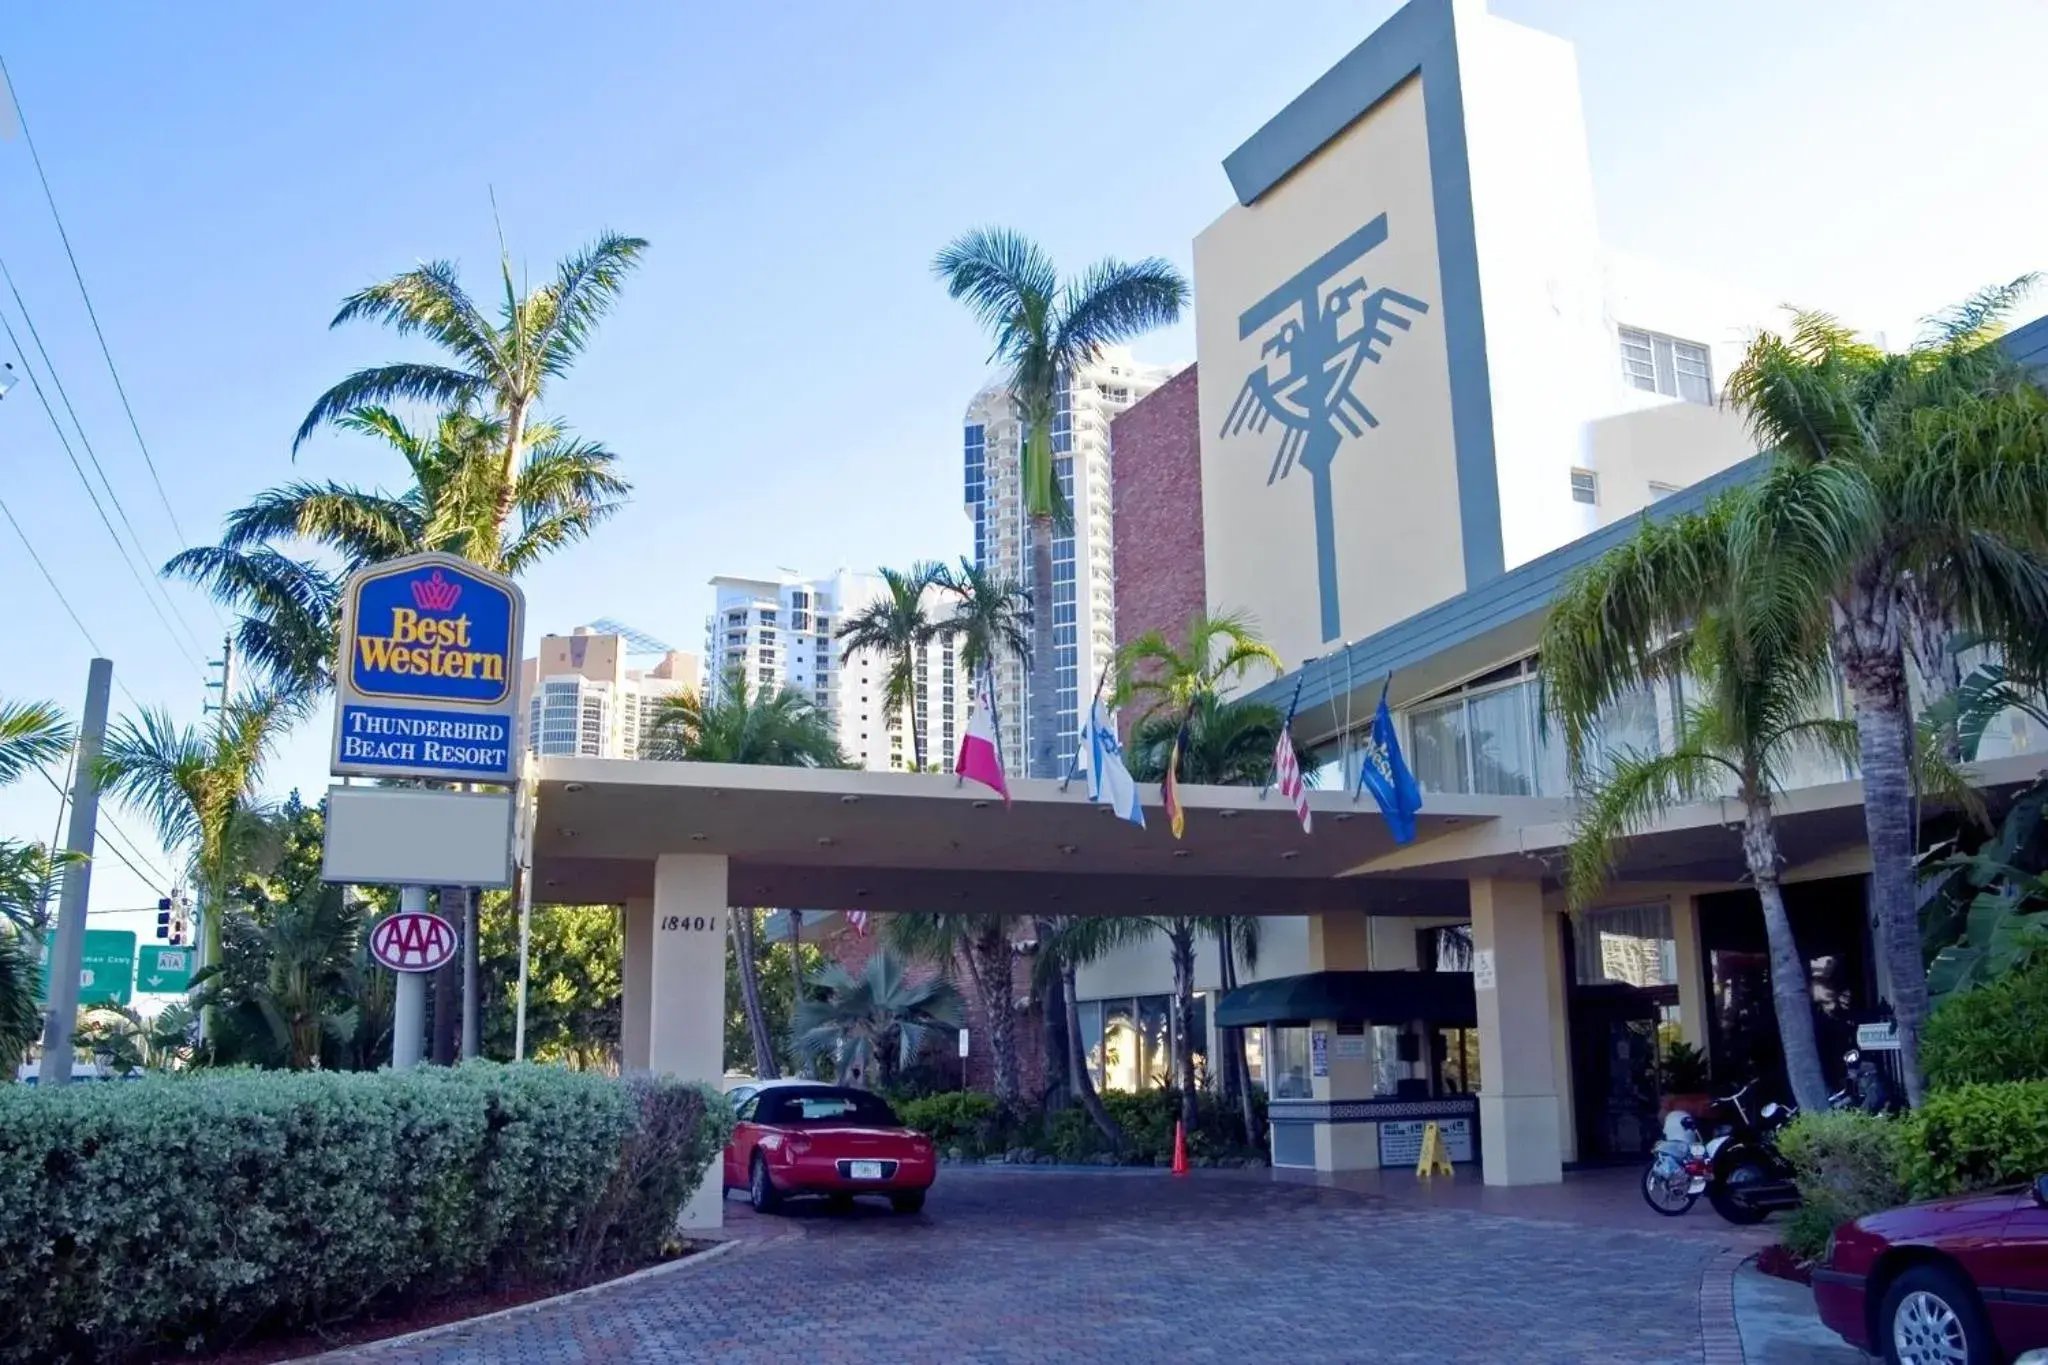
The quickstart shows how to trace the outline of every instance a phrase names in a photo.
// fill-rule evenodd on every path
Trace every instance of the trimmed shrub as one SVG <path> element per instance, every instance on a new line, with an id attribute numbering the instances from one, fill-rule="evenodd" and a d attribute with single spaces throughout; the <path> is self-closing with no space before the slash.
<path id="1" fill-rule="evenodd" d="M 995 1095 L 974 1091 L 952 1091 L 899 1102 L 894 1106 L 904 1125 L 929 1135 L 941 1150 L 956 1144 L 971 1146 L 977 1145 L 998 1114 L 999 1105 Z"/>
<path id="2" fill-rule="evenodd" d="M 50 1090 L 0 1086 L 0 1298 L 0 1357 L 46 1360 L 120 1359 L 153 1348 L 207 1349 L 256 1332 L 283 1332 L 341 1322 L 364 1311 L 480 1284 L 552 1284 L 657 1254 L 730 1127 L 729 1109 L 710 1091 L 669 1081 L 627 1083 L 552 1067 L 472 1063 L 400 1073 L 211 1073 Z"/>
<path id="3" fill-rule="evenodd" d="M 1922 1106 L 1902 1120 L 1908 1130 L 1905 1174 L 1907 1186 L 1915 1198 L 1928 1198 L 2025 1183 L 2048 1169 L 2048 1082 L 2032 1081 L 2003 1084 L 1967 1084 L 1931 1093 Z"/>
<path id="4" fill-rule="evenodd" d="M 2009 973 L 1986 985 L 1951 996 L 1934 1011 L 1924 1033 L 1921 1056 L 1930 1087 L 1940 1089 L 1972 1083 L 2048 1081 L 2048 960 Z"/>
<path id="5" fill-rule="evenodd" d="M 1809 1262 L 1819 1257 L 1832 1230 L 1843 1222 L 1905 1202 L 1906 1124 L 1891 1118 L 1854 1111 L 1803 1113 L 1779 1137 L 1780 1148 L 1793 1165 L 1803 1204 L 1787 1217 L 1783 1230 L 1784 1243 L 1798 1257 Z"/>

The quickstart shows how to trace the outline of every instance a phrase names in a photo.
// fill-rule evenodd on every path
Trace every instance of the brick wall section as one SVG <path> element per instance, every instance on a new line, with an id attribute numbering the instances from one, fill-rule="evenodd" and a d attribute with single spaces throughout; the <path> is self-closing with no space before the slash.
<path id="1" fill-rule="evenodd" d="M 993 1088 L 993 1066 L 988 1044 L 987 1012 L 977 987 L 962 967 L 955 966 L 950 973 L 965 999 L 970 1045 L 967 1074 L 968 1087 L 985 1090 Z M 857 936 L 840 918 L 831 920 L 820 930 L 805 929 L 826 955 L 856 974 L 882 945 L 877 929 L 886 917 L 871 917 L 869 933 Z M 1035 1006 L 1017 1012 L 1015 1025 L 1021 1088 L 1026 1100 L 1033 1100 L 1042 1090 L 1044 1073 L 1040 1013 Z M 1031 1000 L 1031 955 L 1020 953 L 1013 958 L 1012 981 L 1013 998 L 1020 1003 Z M 921 980 L 937 973 L 936 965 L 913 960 L 906 965 L 910 979 Z"/>
<path id="2" fill-rule="evenodd" d="M 1157 629 L 1178 641 L 1189 617 L 1206 605 L 1197 369 L 1193 364 L 1117 418 L 1112 425 L 1112 495 L 1116 637 L 1119 649 L 1147 631 Z"/>

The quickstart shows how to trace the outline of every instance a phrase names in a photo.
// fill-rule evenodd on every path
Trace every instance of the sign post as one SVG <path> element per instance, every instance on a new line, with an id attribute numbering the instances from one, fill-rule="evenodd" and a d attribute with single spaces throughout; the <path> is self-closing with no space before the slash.
<path id="1" fill-rule="evenodd" d="M 392 777 L 514 786 L 518 775 L 517 681 L 523 641 L 524 596 L 511 580 L 451 555 L 430 552 L 368 566 L 354 573 L 344 587 L 331 772 L 338 776 Z M 401 884 L 400 910 L 372 931 L 372 956 L 399 974 L 394 1005 L 393 1067 L 403 1069 L 418 1064 L 424 1030 L 426 975 L 455 954 L 458 935 L 445 919 L 427 913 L 427 886 Z M 423 811 L 428 821 L 461 819 L 457 806 Z M 357 868 L 349 880 L 378 882 L 380 868 Z M 427 847 L 436 843 L 437 827 L 414 831 Z M 383 869 L 387 884 L 406 874 L 394 865 Z M 473 832 L 450 824 L 445 832 L 453 839 Z"/>

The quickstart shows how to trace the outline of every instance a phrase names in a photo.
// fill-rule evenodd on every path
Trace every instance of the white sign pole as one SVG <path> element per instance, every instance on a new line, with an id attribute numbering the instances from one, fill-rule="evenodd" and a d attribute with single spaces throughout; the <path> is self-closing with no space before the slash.
<path id="1" fill-rule="evenodd" d="M 515 1037 L 514 1062 L 524 1061 L 528 995 L 532 892 L 534 869 L 533 847 L 537 817 L 538 784 L 533 761 L 529 754 L 521 781 L 515 789 L 515 813 L 514 858 L 518 881 L 518 913 L 519 917 L 518 972 L 515 1011 Z"/>
<path id="2" fill-rule="evenodd" d="M 396 972 L 393 1024 L 392 1064 L 393 1070 L 406 1070 L 417 1066 L 421 1059 L 425 1022 L 427 973 L 415 971 Z M 428 889 L 423 886 L 403 886 L 400 891 L 400 913 L 426 914 L 428 907 Z"/>

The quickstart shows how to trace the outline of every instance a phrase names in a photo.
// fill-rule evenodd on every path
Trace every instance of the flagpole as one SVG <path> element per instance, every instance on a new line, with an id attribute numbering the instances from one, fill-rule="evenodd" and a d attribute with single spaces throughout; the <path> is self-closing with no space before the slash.
<path id="1" fill-rule="evenodd" d="M 1111 659 L 1105 661 L 1088 711 L 1089 723 L 1092 727 L 1094 711 L 1099 701 L 1114 659 L 1113 654 Z M 1069 768 L 1060 783 L 1060 792 L 1065 793 L 1077 771 L 1080 745 L 1077 737 L 1076 749 L 1070 758 Z"/>
<path id="2" fill-rule="evenodd" d="M 1297 682 L 1282 726 L 1282 735 L 1286 736 L 1290 732 L 1292 720 L 1295 716 L 1305 677 L 1306 665 L 1297 675 Z M 1274 779 L 1277 775 L 1277 760 L 1279 751 L 1276 743 L 1274 758 L 1269 763 L 1269 777 L 1259 793 L 1259 800 L 1264 801 L 1272 787 Z"/>
<path id="3" fill-rule="evenodd" d="M 1362 762 L 1360 773 L 1356 782 L 1352 783 L 1351 804 L 1357 804 L 1363 788 L 1364 766 Z M 1392 673 L 1390 669 L 1384 681 L 1380 704 L 1384 705 L 1390 690 Z M 1377 718 L 1377 705 L 1375 711 L 1375 723 Z"/>

